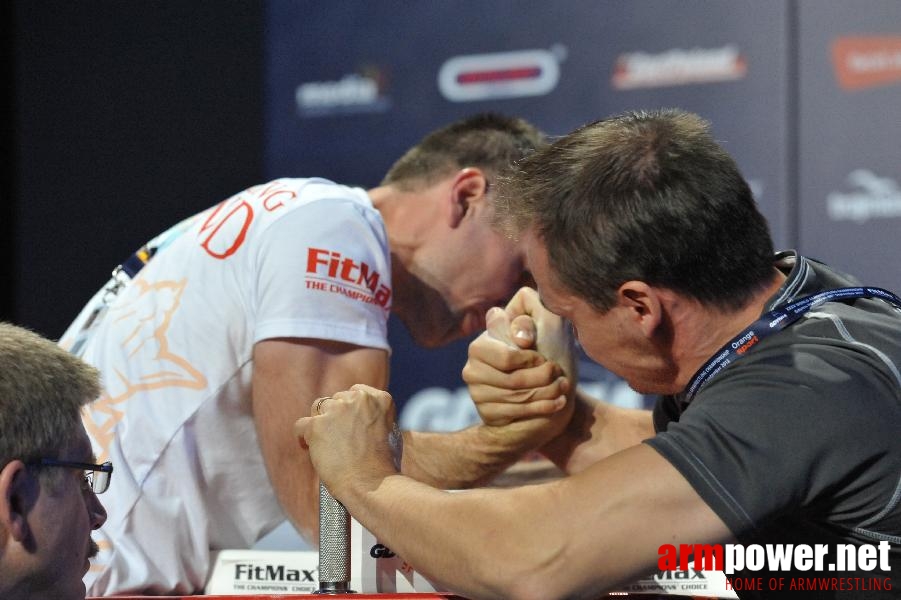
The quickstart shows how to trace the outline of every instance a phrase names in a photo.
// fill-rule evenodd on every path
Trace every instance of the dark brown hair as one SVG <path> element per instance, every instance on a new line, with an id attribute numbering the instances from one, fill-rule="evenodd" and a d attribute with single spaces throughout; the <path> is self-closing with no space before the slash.
<path id="1" fill-rule="evenodd" d="M 617 288 L 626 281 L 637 280 L 677 291 L 705 303 L 727 309 L 741 307 L 749 293 L 765 286 L 773 275 L 773 248 L 768 228 L 735 162 L 711 137 L 708 123 L 696 115 L 676 109 L 650 112 L 631 112 L 583 126 L 523 160 L 513 175 L 502 181 L 495 213 L 497 224 L 515 233 L 531 228 L 546 245 L 550 264 L 559 282 L 601 311 L 611 308 Z"/>
<path id="2" fill-rule="evenodd" d="M 429 134 L 397 160 L 382 181 L 382 185 L 394 185 L 403 189 L 408 189 L 430 184 L 465 167 L 476 167 L 482 169 L 490 179 L 509 171 L 512 164 L 545 144 L 545 136 L 525 120 L 486 112 L 451 123 Z"/>

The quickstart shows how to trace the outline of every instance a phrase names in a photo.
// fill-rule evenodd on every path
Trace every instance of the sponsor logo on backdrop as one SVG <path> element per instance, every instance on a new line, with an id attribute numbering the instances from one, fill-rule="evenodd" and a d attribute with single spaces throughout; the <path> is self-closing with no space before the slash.
<path id="1" fill-rule="evenodd" d="M 835 191 L 827 194 L 827 209 L 829 218 L 834 221 L 842 221 L 847 220 L 859 222 L 864 222 L 871 219 L 884 219 L 901 217 L 901 189 L 896 181 L 888 177 L 881 177 L 866 169 L 858 169 L 851 172 L 847 177 L 847 184 L 853 189 L 847 192 Z"/>
<path id="2" fill-rule="evenodd" d="M 560 75 L 560 64 L 566 55 L 566 49 L 561 45 L 556 45 L 549 50 L 539 49 L 469 55 L 452 57 L 443 64 L 438 73 L 438 87 L 444 98 L 452 102 L 462 102 L 546 95 L 556 88 Z"/>
<path id="3" fill-rule="evenodd" d="M 480 418 L 473 402 L 466 387 L 459 387 L 452 389 L 441 387 L 429 387 L 419 390 L 412 394 L 403 404 L 398 421 L 401 430 L 432 431 L 455 431 L 466 428 L 479 422 Z"/>
<path id="4" fill-rule="evenodd" d="M 671 49 L 661 53 L 654 54 L 643 52 L 636 52 L 621 54 L 616 61 L 612 78 L 613 89 L 626 90 L 639 88 L 662 87 L 702 83 L 731 81 L 743 78 L 747 72 L 747 62 L 734 44 L 716 48 Z"/>
<path id="5" fill-rule="evenodd" d="M 891 84 L 901 83 L 901 36 L 863 36 L 859 37 L 839 37 L 832 42 L 832 59 L 838 83 L 844 90 L 858 90 Z"/>
<path id="6" fill-rule="evenodd" d="M 391 101 L 387 93 L 388 84 L 384 69 L 371 66 L 360 69 L 358 72 L 346 74 L 338 80 L 305 82 L 297 86 L 295 92 L 295 101 L 298 114 L 303 117 L 318 117 L 347 114 L 385 112 L 391 107 Z"/>

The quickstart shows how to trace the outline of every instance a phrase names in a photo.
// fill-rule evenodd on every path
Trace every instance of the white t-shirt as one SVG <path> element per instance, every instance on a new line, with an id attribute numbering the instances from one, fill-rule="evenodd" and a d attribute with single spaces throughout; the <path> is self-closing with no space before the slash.
<path id="1" fill-rule="evenodd" d="M 212 549 L 248 547 L 285 519 L 268 479 L 258 444 L 251 412 L 252 353 L 255 342 L 274 337 L 306 337 L 332 340 L 388 350 L 387 323 L 391 300 L 390 257 L 384 223 L 365 192 L 320 179 L 280 179 L 247 190 L 195 216 L 150 242 L 161 247 L 145 267 L 117 294 L 78 352 L 102 372 L 104 392 L 83 417 L 99 461 L 112 460 L 115 470 L 111 487 L 102 499 L 110 517 L 98 535 L 102 550 L 86 579 L 89 597 L 139 589 L 184 594 L 203 589 Z M 103 294 L 101 290 L 59 341 L 69 348 Z"/>

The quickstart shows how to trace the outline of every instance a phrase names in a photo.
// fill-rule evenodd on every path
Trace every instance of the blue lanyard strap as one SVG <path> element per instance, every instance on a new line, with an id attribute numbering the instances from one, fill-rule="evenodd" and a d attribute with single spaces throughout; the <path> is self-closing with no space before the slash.
<path id="1" fill-rule="evenodd" d="M 718 351 L 692 378 L 685 392 L 685 403 L 690 402 L 700 389 L 724 368 L 743 356 L 746 352 L 763 339 L 788 327 L 813 308 L 826 302 L 860 298 L 878 298 L 886 301 L 901 309 L 901 298 L 891 292 L 881 288 L 871 287 L 844 287 L 821 292 L 801 298 L 764 314 L 745 330 L 733 338 Z"/>

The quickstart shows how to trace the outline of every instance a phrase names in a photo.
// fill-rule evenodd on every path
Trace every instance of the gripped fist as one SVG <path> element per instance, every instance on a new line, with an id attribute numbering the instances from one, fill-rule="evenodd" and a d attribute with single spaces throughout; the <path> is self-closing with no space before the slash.
<path id="1" fill-rule="evenodd" d="M 517 292 L 504 310 L 511 318 L 510 326 L 514 340 L 524 340 L 530 331 L 535 342 L 535 348 L 542 357 L 559 365 L 563 373 L 572 384 L 570 393 L 574 393 L 576 380 L 578 376 L 573 331 L 568 321 L 544 308 L 535 289 L 524 287 Z M 531 325 L 525 322 L 531 320 Z"/>
<path id="2" fill-rule="evenodd" d="M 367 481 L 375 481 L 397 472 L 390 441 L 395 430 L 395 408 L 390 394 L 369 386 L 358 384 L 347 390 L 314 402 L 312 415 L 298 419 L 294 425 L 294 433 L 299 439 L 301 446 L 309 451 L 311 460 L 321 480 L 335 497 L 339 498 L 344 486 Z"/>

